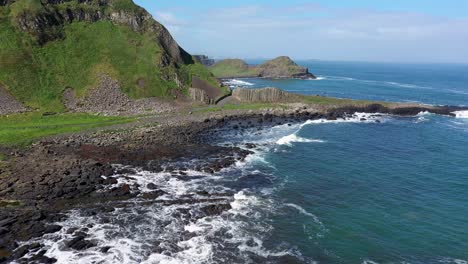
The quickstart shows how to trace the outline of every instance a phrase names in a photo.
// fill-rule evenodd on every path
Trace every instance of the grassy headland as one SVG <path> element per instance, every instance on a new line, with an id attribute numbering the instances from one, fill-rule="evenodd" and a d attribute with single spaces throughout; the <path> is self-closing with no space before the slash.
<path id="1" fill-rule="evenodd" d="M 89 89 L 98 86 L 98 76 L 103 73 L 119 81 L 122 91 L 134 99 L 152 97 L 170 97 L 172 89 L 179 89 L 184 93 L 191 84 L 191 77 L 196 76 L 205 80 L 217 88 L 222 89 L 212 74 L 200 64 L 194 62 L 184 50 L 181 58 L 176 58 L 169 52 L 179 49 L 175 41 L 170 48 L 164 42 L 168 37 L 159 35 L 168 33 L 156 22 L 147 18 L 146 12 L 129 0 L 111 0 L 107 6 L 94 1 L 84 3 L 74 0 L 56 4 L 44 4 L 39 0 L 17 0 L 12 4 L 0 7 L 0 85 L 8 90 L 16 99 L 32 109 L 59 112 L 65 110 L 62 101 L 63 91 L 67 88 L 73 89 L 78 96 L 84 96 Z M 110 15 L 116 12 L 126 12 L 125 18 L 136 21 L 143 20 L 140 30 L 136 30 L 125 24 L 111 21 Z M 57 26 L 49 26 L 47 23 L 36 25 L 36 20 L 67 14 L 77 12 L 77 15 L 63 21 L 51 21 Z M 100 12 L 105 16 L 94 21 L 78 18 L 83 13 L 91 15 Z"/>
<path id="2" fill-rule="evenodd" d="M 109 117 L 84 114 L 63 114 L 47 116 L 37 113 L 29 113 L 27 114 L 18 114 L 7 116 L 0 116 L 0 145 L 14 145 L 25 146 L 40 138 L 47 136 L 56 135 L 64 133 L 81 131 L 93 128 L 102 127 L 130 122 L 136 119 L 134 118 L 122 117 Z M 5 157 L 0 154 L 0 161 Z"/>
<path id="3" fill-rule="evenodd" d="M 219 78 L 237 78 L 254 77 L 277 78 L 288 78 L 292 77 L 305 78 L 316 78 L 311 74 L 310 74 L 307 68 L 298 66 L 291 58 L 284 56 L 279 57 L 255 66 L 249 65 L 244 61 L 239 59 L 231 59 L 221 60 L 209 68 L 214 75 Z"/>

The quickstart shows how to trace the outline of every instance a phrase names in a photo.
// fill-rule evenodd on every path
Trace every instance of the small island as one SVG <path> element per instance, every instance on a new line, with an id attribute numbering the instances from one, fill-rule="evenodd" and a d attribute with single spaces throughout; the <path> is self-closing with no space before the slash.
<path id="1" fill-rule="evenodd" d="M 209 68 L 214 75 L 218 78 L 224 79 L 231 78 L 266 78 L 279 79 L 286 78 L 309 79 L 317 79 L 314 75 L 310 73 L 308 68 L 300 66 L 289 57 L 285 56 L 282 56 L 258 65 L 248 65 L 245 61 L 238 59 L 227 59 L 219 61 Z"/>

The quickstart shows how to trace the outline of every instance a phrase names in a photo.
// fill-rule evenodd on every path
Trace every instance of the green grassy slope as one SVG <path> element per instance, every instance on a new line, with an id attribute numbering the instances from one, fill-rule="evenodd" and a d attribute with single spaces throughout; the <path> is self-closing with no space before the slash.
<path id="1" fill-rule="evenodd" d="M 254 77 L 258 76 L 258 72 L 254 68 L 250 67 L 244 61 L 237 59 L 227 59 L 218 62 L 209 68 L 213 74 L 217 77 L 221 78 L 226 77 Z"/>
<path id="2" fill-rule="evenodd" d="M 158 97 L 169 97 L 171 89 L 178 88 L 174 77 L 176 73 L 186 86 L 190 86 L 191 76 L 196 75 L 219 87 L 215 79 L 209 71 L 197 64 L 159 66 L 164 52 L 163 47 L 155 40 L 155 36 L 150 32 L 137 32 L 124 25 L 115 25 L 111 21 L 105 20 L 94 22 L 79 22 L 67 23 L 59 29 L 51 28 L 52 34 L 60 35 L 61 37 L 41 45 L 36 40 L 35 36 L 18 29 L 15 22 L 18 16 L 23 15 L 31 16 L 44 10 L 39 0 L 19 0 L 12 5 L 0 7 L 0 84 L 6 88 L 20 101 L 32 108 L 44 111 L 63 111 L 64 107 L 61 101 L 63 90 L 68 87 L 74 89 L 78 95 L 84 95 L 88 89 L 97 85 L 99 74 L 106 73 L 120 82 L 123 91 L 133 98 Z M 128 0 L 112 0 L 112 10 L 123 10 L 128 11 L 138 7 Z M 92 5 L 80 4 L 74 0 L 53 7 L 56 8 L 96 8 Z"/>
<path id="3" fill-rule="evenodd" d="M 130 122 L 134 120 L 133 118 L 119 117 L 108 117 L 83 114 L 65 114 L 50 116 L 43 116 L 37 113 L 31 113 L 27 114 L 19 114 L 0 117 L 0 146 L 11 145 L 26 145 L 41 137 L 60 134 L 63 133 L 80 131 L 97 127 L 101 127 Z"/>
<path id="4" fill-rule="evenodd" d="M 307 68 L 301 67 L 288 57 L 282 56 L 271 60 L 267 61 L 262 64 L 254 66 L 249 66 L 245 61 L 238 59 L 228 59 L 219 61 L 214 65 L 208 68 L 214 75 L 219 78 L 244 77 L 293 77 L 297 75 L 305 74 L 308 72 Z"/>

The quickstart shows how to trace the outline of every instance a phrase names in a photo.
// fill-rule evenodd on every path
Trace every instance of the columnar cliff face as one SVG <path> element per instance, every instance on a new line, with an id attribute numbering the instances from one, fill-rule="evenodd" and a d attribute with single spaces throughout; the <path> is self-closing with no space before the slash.
<path id="1" fill-rule="evenodd" d="M 242 88 L 238 88 L 233 91 L 232 96 L 236 99 L 241 102 L 250 103 L 254 102 L 258 103 L 260 102 L 264 103 L 279 102 L 285 102 L 297 100 L 300 98 L 297 95 L 288 93 L 277 88 L 248 89 Z"/>
<path id="2" fill-rule="evenodd" d="M 170 97 L 184 93 L 192 85 L 190 77 L 195 76 L 205 79 L 216 86 L 216 82 L 211 74 L 192 59 L 192 56 L 180 47 L 165 27 L 153 19 L 149 13 L 136 5 L 130 0 L 0 0 L 0 69 L 0 83 L 17 99 L 32 108 L 51 110 L 63 110 L 62 94 L 65 89 L 72 89 L 79 96 L 84 96 L 89 88 L 95 87 L 99 80 L 98 76 L 107 75 L 120 83 L 122 91 L 133 98 L 158 97 Z"/>
<path id="3" fill-rule="evenodd" d="M 256 77 L 265 78 L 292 78 L 311 79 L 315 79 L 315 77 L 306 67 L 302 67 L 297 64 L 290 58 L 286 56 L 282 56 L 256 66 L 251 66 L 239 59 L 228 59 L 220 61 L 213 65 L 210 69 L 215 76 L 219 78 L 251 77 L 258 78 Z"/>

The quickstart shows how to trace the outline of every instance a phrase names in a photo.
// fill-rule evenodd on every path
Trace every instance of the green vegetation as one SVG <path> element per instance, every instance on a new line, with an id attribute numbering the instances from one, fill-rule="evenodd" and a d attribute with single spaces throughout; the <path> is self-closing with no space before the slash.
<path id="1" fill-rule="evenodd" d="M 358 105 L 380 104 L 386 106 L 390 105 L 388 104 L 390 103 L 373 101 L 361 100 L 345 99 L 329 97 L 317 96 L 310 96 L 300 95 L 301 98 L 304 103 L 311 104 L 336 106 L 353 105 L 360 106 Z"/>
<path id="2" fill-rule="evenodd" d="M 85 114 L 63 114 L 48 116 L 43 116 L 38 113 L 31 113 L 27 114 L 19 114 L 0 117 L 0 145 L 27 145 L 42 137 L 70 132 L 76 132 L 97 127 L 101 127 L 130 122 L 134 120 L 134 118 L 122 117 L 108 117 Z"/>
<path id="3" fill-rule="evenodd" d="M 237 59 L 227 59 L 218 62 L 214 65 L 209 68 L 214 75 L 219 78 L 226 77 L 254 77 L 258 76 L 258 72 L 254 68 L 249 66 L 248 64 L 241 60 Z"/>
<path id="4" fill-rule="evenodd" d="M 184 75 L 186 79 L 186 83 L 188 83 L 191 87 L 192 76 L 196 76 L 206 81 L 213 86 L 216 87 L 221 90 L 221 92 L 222 96 L 223 96 L 229 93 L 231 91 L 226 87 L 221 87 L 219 82 L 210 71 L 207 70 L 205 66 L 197 62 L 197 63 L 181 66 L 181 72 L 185 74 Z"/>
<path id="5" fill-rule="evenodd" d="M 177 87 L 175 81 L 166 81 L 163 77 L 164 72 L 155 65 L 161 54 L 161 50 L 150 34 L 139 34 L 124 26 L 116 26 L 108 21 L 102 21 L 90 24 L 82 22 L 69 24 L 65 28 L 66 38 L 62 41 L 54 41 L 43 46 L 35 45 L 29 36 L 15 31 L 11 25 L 1 21 L 0 26 L 0 79 L 14 96 L 32 108 L 37 108 L 47 111 L 60 111 L 64 109 L 61 101 L 63 90 L 67 87 L 73 88 L 77 93 L 82 95 L 90 88 L 97 85 L 97 78 L 99 74 L 105 73 L 119 80 L 122 90 L 133 98 L 139 98 L 157 96 L 161 97 L 168 96 L 170 90 Z M 138 86 L 139 80 L 144 80 L 144 87 Z"/>
<path id="6" fill-rule="evenodd" d="M 40 0 L 18 0 L 11 5 L 11 15 L 16 18 L 17 17 L 23 14 L 36 14 L 42 11 L 44 8 L 42 5 Z"/>
<path id="7" fill-rule="evenodd" d="M 282 56 L 256 66 L 250 66 L 245 62 L 239 59 L 228 59 L 217 62 L 217 63 L 209 68 L 214 75 L 219 78 L 249 77 L 289 77 L 307 74 L 308 69 L 298 65 L 288 57 Z"/>
<path id="8" fill-rule="evenodd" d="M 226 104 L 222 106 L 213 106 L 205 108 L 200 109 L 195 111 L 197 113 L 202 113 L 217 112 L 225 110 L 253 110 L 272 109 L 270 108 L 277 109 L 286 109 L 287 107 L 286 105 L 277 103 L 243 103 L 241 104 Z"/>
<path id="9" fill-rule="evenodd" d="M 191 76 L 195 75 L 206 80 L 221 89 L 217 81 L 210 72 L 199 64 L 178 65 L 168 59 L 167 48 L 162 45 L 155 32 L 151 30 L 133 31 L 128 25 L 117 25 L 105 18 L 96 22 L 64 22 L 63 25 L 49 26 L 45 24 L 34 32 L 22 32 L 17 26 L 19 20 L 30 20 L 32 25 L 38 14 L 47 14 L 51 17 L 69 10 L 94 14 L 98 11 L 104 14 L 117 11 L 126 11 L 128 16 L 145 16 L 144 11 L 130 0 L 110 0 L 108 5 L 103 5 L 97 0 L 82 3 L 77 0 L 72 0 L 57 4 L 44 4 L 39 0 L 17 0 L 14 4 L 0 7 L 0 85 L 4 87 L 21 102 L 35 110 L 60 112 L 65 110 L 62 101 L 63 91 L 67 88 L 72 88 L 78 96 L 83 96 L 91 88 L 97 86 L 100 74 L 107 74 L 119 81 L 122 91 L 132 98 L 163 97 L 171 96 L 171 90 L 178 88 L 176 76 L 180 77 L 185 89 L 190 86 Z M 148 25 L 153 22 L 147 21 Z"/>
<path id="10" fill-rule="evenodd" d="M 134 11 L 138 11 L 139 7 L 132 2 L 134 1 L 128 0 L 114 0 L 110 2 L 114 10 L 125 11 L 130 12 Z"/>
<path id="11" fill-rule="evenodd" d="M 20 201 L 16 200 L 0 200 L 0 208 L 17 207 L 22 205 L 22 203 Z"/>

